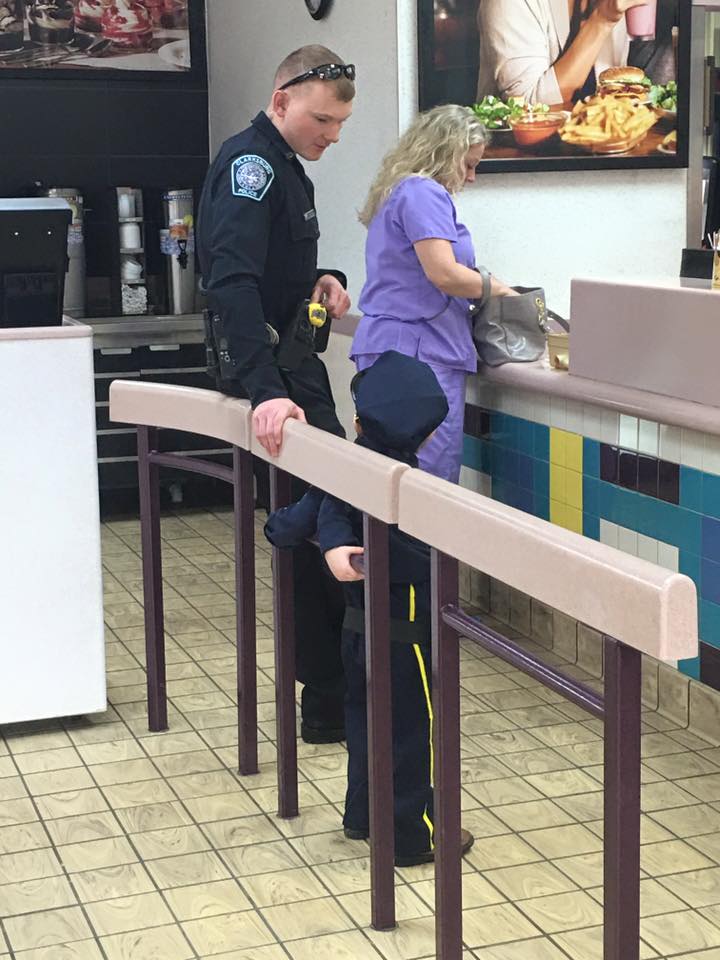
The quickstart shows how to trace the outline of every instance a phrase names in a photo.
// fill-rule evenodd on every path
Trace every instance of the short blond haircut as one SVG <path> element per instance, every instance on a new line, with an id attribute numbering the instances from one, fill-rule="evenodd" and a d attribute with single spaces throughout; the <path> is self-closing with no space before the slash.
<path id="1" fill-rule="evenodd" d="M 385 156 L 359 216 L 360 221 L 367 226 L 398 183 L 409 176 L 423 176 L 437 181 L 451 193 L 457 192 L 465 182 L 464 159 L 471 147 L 480 144 L 486 144 L 488 139 L 485 128 L 470 108 L 458 105 L 441 105 L 420 114 L 391 150 Z"/>
<path id="2" fill-rule="evenodd" d="M 292 52 L 281 62 L 276 71 L 274 79 L 274 89 L 278 89 L 284 83 L 316 67 L 332 63 L 345 66 L 345 61 L 327 47 L 320 45 L 306 45 Z M 343 76 L 335 80 L 329 80 L 321 81 L 331 86 L 337 99 L 342 102 L 351 102 L 355 95 L 355 87 L 354 82 Z"/>

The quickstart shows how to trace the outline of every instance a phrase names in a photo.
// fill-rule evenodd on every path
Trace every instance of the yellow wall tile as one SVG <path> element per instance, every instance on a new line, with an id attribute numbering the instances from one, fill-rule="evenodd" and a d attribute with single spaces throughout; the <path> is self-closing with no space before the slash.
<path id="1" fill-rule="evenodd" d="M 566 439 L 568 435 L 566 431 L 563 431 L 556 428 L 550 428 L 550 460 L 551 464 L 556 464 L 562 466 L 566 466 Z"/>
<path id="2" fill-rule="evenodd" d="M 565 521 L 564 526 L 568 529 L 580 534 L 583 534 L 583 518 L 582 511 L 570 506 L 566 506 Z"/>
<path id="3" fill-rule="evenodd" d="M 583 437 L 577 434 L 566 433 L 565 442 L 565 465 L 570 469 L 582 474 L 583 470 Z"/>
<path id="4" fill-rule="evenodd" d="M 562 467 L 556 464 L 550 463 L 550 499 L 559 503 L 566 503 L 566 475 L 567 471 Z"/>
<path id="5" fill-rule="evenodd" d="M 555 524 L 561 526 L 565 526 L 566 505 L 552 499 L 550 501 L 550 521 Z"/>
<path id="6" fill-rule="evenodd" d="M 583 479 L 582 474 L 567 468 L 565 479 L 565 502 L 570 506 L 581 511 L 583 508 Z"/>

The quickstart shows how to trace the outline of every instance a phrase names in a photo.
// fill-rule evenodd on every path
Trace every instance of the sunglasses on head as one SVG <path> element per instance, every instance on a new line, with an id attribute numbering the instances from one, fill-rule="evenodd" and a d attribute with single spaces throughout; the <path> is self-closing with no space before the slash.
<path id="1" fill-rule="evenodd" d="M 308 70 L 300 75 L 293 78 L 281 85 L 278 89 L 283 90 L 289 87 L 306 81 L 311 79 L 330 80 L 336 80 L 343 76 L 351 81 L 355 80 L 356 73 L 354 64 L 337 64 L 331 63 L 318 66 Z"/>

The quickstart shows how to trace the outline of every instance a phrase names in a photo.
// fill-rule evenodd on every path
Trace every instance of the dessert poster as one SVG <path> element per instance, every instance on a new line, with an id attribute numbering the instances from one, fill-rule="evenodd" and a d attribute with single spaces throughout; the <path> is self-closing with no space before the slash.
<path id="1" fill-rule="evenodd" d="M 490 170 L 591 169 L 606 167 L 662 167 L 687 165 L 687 115 L 689 80 L 690 0 L 418 0 L 420 55 L 420 109 L 451 101 L 472 106 L 490 136 L 480 167 Z"/>
<path id="2" fill-rule="evenodd" d="M 186 72 L 191 69 L 189 7 L 191 0 L 0 0 L 0 69 L 19 71 L 24 69 L 149 71 Z"/>

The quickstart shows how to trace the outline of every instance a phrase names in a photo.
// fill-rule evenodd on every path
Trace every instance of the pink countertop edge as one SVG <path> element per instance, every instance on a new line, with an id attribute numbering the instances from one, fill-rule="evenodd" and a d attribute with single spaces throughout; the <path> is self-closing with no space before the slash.
<path id="1" fill-rule="evenodd" d="M 93 333 L 92 328 L 81 321 L 65 317 L 62 326 L 44 327 L 32 327 L 0 329 L 0 342 L 38 340 L 54 340 L 91 337 Z"/>
<path id="2" fill-rule="evenodd" d="M 678 426 L 707 433 L 720 435 L 720 407 L 714 407 L 647 391 L 624 387 L 577 376 L 551 368 L 547 357 L 532 363 L 509 363 L 496 368 L 480 367 L 477 376 L 487 383 L 595 405 L 620 413 L 659 423 Z M 333 322 L 333 333 L 351 338 L 360 319 L 359 315 L 348 315 L 341 320 Z"/>

